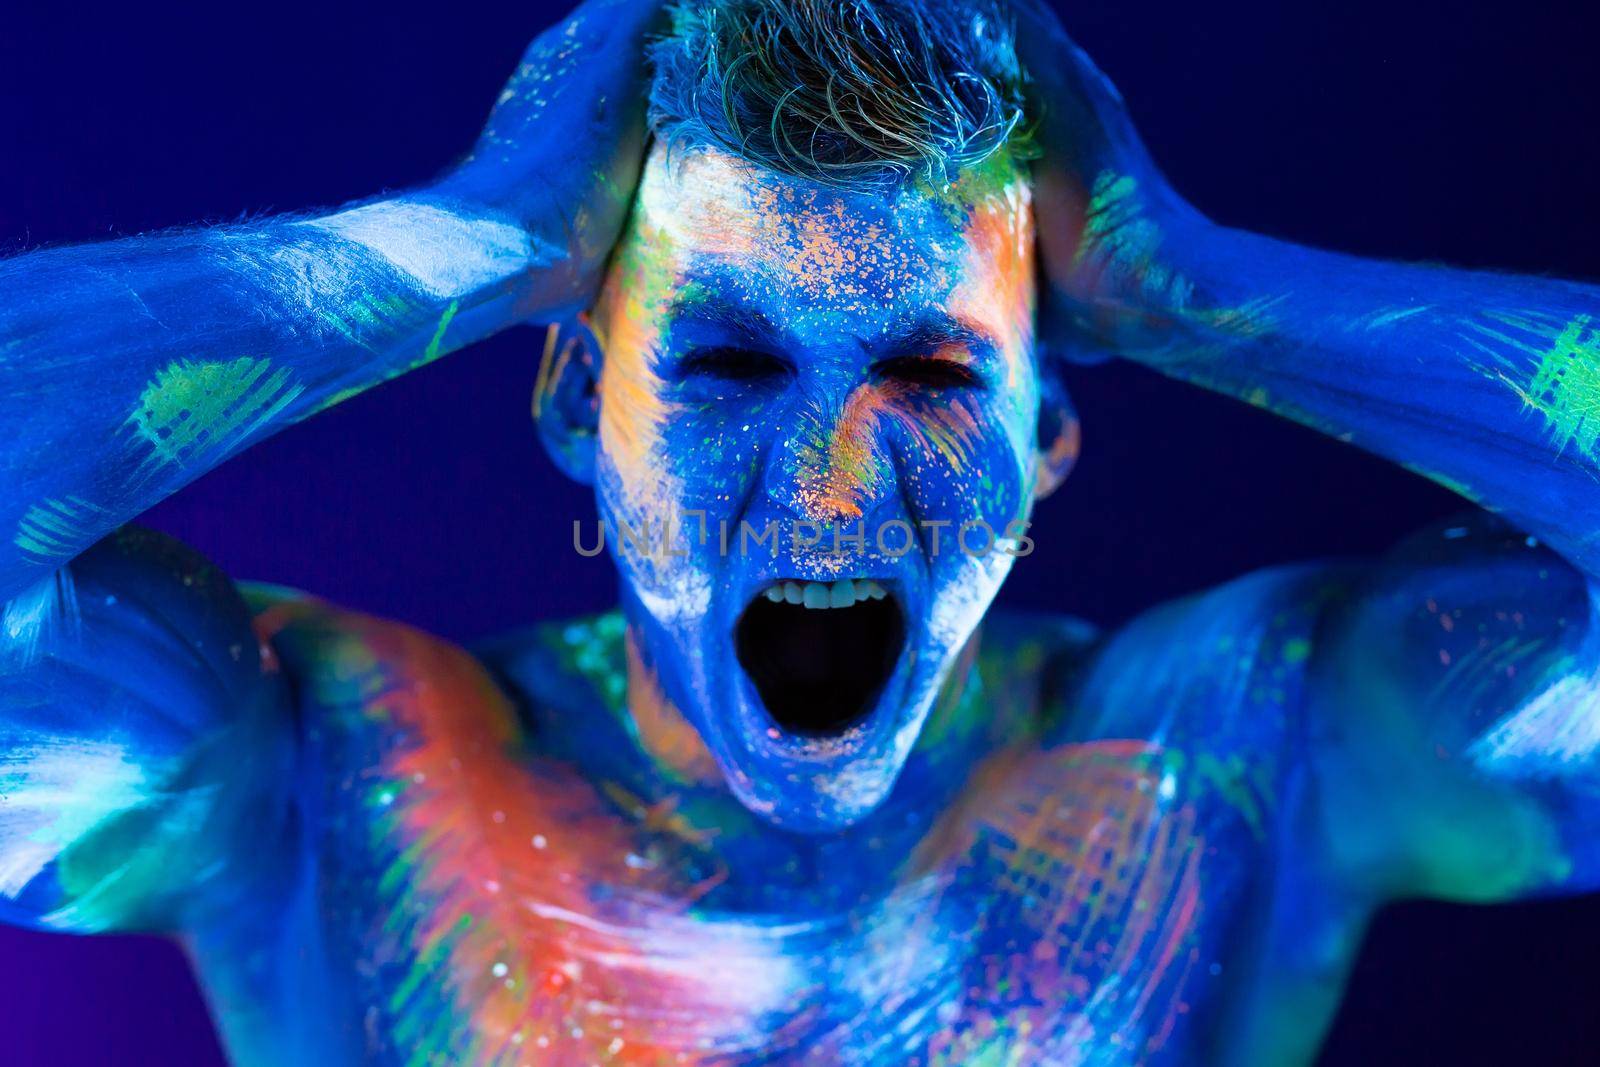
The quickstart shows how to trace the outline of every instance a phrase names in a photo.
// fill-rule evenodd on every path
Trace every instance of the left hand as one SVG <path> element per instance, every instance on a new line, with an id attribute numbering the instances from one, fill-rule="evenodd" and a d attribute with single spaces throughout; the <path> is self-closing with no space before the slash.
<path id="1" fill-rule="evenodd" d="M 1056 347 L 1067 346 L 1083 354 L 1097 347 L 1113 348 L 1142 343 L 1131 335 L 1150 327 L 1141 279 L 1130 275 L 1125 261 L 1108 264 L 1096 254 L 1096 242 L 1106 236 L 1105 228 L 1128 220 L 1124 217 L 1136 211 L 1157 225 L 1168 206 L 1177 202 L 1141 142 L 1118 91 L 1081 48 L 1070 39 L 1047 0 L 1013 0 L 1019 52 L 1030 79 L 1030 103 L 1042 156 L 1031 164 L 1042 267 L 1041 303 L 1058 336 L 1046 339 Z"/>

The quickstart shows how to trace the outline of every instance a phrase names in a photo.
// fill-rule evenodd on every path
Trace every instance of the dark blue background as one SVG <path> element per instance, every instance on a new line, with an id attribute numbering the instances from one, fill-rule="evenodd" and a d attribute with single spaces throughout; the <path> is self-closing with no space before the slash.
<path id="1" fill-rule="evenodd" d="M 1158 160 L 1197 206 L 1223 221 L 1346 251 L 1600 278 L 1600 168 L 1593 4 L 1535 6 L 1526 0 L 1158 3 L 1133 0 L 1059 0 L 1073 32 L 1121 87 Z M 526 42 L 557 13 L 552 3 L 329 6 L 300 0 L 155 13 L 143 4 L 28 3 L 6 12 L 0 32 L 0 250 L 18 249 L 336 203 L 425 179 L 463 150 Z M 607 606 L 615 586 L 607 564 L 571 556 L 569 523 L 591 507 L 539 454 L 527 415 L 539 339 L 520 329 L 359 398 L 258 448 L 156 510 L 150 521 L 187 539 L 237 575 L 289 583 L 456 638 L 471 638 L 534 618 Z M 1309 556 L 1372 553 L 1455 506 L 1449 494 L 1341 445 L 1128 366 L 1077 374 L 1087 444 L 1079 474 L 1039 515 L 1038 546 L 1000 599 L 1115 623 L 1149 604 L 1266 564 Z M 1600 899 L 1494 909 L 1404 905 L 1379 919 L 1323 1063 L 1594 1063 Z M 31 1065 L 219 1063 L 215 1041 L 178 952 L 156 941 L 67 939 L 0 930 L 0 1061 Z"/>

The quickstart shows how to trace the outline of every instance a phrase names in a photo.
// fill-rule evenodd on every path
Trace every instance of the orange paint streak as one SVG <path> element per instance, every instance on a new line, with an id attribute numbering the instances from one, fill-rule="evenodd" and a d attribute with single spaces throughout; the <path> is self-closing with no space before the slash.
<path id="1" fill-rule="evenodd" d="M 974 443 L 981 439 L 981 429 L 971 407 L 959 398 L 933 399 L 921 394 L 914 388 L 885 382 L 862 385 L 851 392 L 833 425 L 818 427 L 818 435 L 826 442 L 820 447 L 810 445 L 802 447 L 799 460 L 807 472 L 799 500 L 808 517 L 819 522 L 859 519 L 870 505 L 882 497 L 890 465 L 885 439 L 885 422 L 901 428 L 928 456 L 938 456 L 950 469 L 958 473 L 966 469 Z"/>
<path id="2" fill-rule="evenodd" d="M 662 396 L 662 384 L 650 365 L 660 340 L 659 323 L 676 278 L 663 250 L 655 245 L 661 236 L 645 226 L 631 231 L 612 267 L 591 320 L 604 355 L 600 381 L 600 437 L 606 453 L 619 472 L 623 485 L 642 492 L 648 487 L 658 494 L 652 498 L 632 501 L 639 508 L 660 507 L 666 486 L 659 473 L 658 447 L 661 430 L 673 412 Z"/>
<path id="3" fill-rule="evenodd" d="M 896 302 L 910 292 L 949 287 L 948 268 L 934 261 L 889 225 L 863 217 L 839 192 L 778 181 L 772 174 L 718 150 L 698 150 L 667 165 L 660 149 L 647 164 L 640 192 L 648 221 L 665 235 L 678 254 L 703 256 L 767 273 L 773 280 L 811 298 L 846 303 L 864 301 Z"/>
<path id="4" fill-rule="evenodd" d="M 630 628 L 626 636 L 628 683 L 627 698 L 629 710 L 641 745 L 663 767 L 671 771 L 678 781 L 685 784 L 708 784 L 720 781 L 720 772 L 715 759 L 698 732 L 666 697 L 654 672 L 642 659 L 634 633 Z"/>
<path id="5" fill-rule="evenodd" d="M 968 250 L 963 264 L 962 279 L 951 295 L 951 312 L 967 325 L 980 330 L 1001 326 L 1002 352 L 1007 368 L 1007 387 L 1015 391 L 1021 386 L 1032 354 L 1036 298 L 1035 233 L 1029 186 L 1019 178 L 1006 186 L 1002 195 L 991 196 L 974 206 L 965 232 Z"/>
<path id="6" fill-rule="evenodd" d="M 634 822 L 569 766 L 540 759 L 524 748 L 518 714 L 476 660 L 460 650 L 403 626 L 340 613 L 332 670 L 337 686 L 355 685 L 361 714 L 397 740 L 374 770 L 394 793 L 373 815 L 395 857 L 384 882 L 399 878 L 408 904 L 396 911 L 393 947 L 427 972 L 419 1002 L 394 1009 L 402 1020 L 412 1011 L 423 1021 L 444 1010 L 462 1034 L 451 1041 L 452 1054 L 471 1062 L 498 1065 L 524 1062 L 647 1064 L 699 1062 L 697 1042 L 748 1026 L 709 970 L 697 970 L 678 959 L 682 937 L 661 942 L 651 931 L 669 929 L 708 887 L 696 880 L 700 854 L 686 821 L 665 812 Z M 268 610 L 261 624 L 268 633 L 304 610 Z"/>

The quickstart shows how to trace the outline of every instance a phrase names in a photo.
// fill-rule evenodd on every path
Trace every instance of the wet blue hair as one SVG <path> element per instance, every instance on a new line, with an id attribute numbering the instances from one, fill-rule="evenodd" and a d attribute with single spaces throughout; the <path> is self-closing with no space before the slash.
<path id="1" fill-rule="evenodd" d="M 836 186 L 873 188 L 923 178 L 939 186 L 1008 145 L 1021 150 L 1022 78 L 1011 25 L 989 0 L 684 0 L 673 7 L 670 31 L 651 49 L 655 72 L 651 96 L 652 127 L 672 148 L 714 146 L 774 170 Z"/>

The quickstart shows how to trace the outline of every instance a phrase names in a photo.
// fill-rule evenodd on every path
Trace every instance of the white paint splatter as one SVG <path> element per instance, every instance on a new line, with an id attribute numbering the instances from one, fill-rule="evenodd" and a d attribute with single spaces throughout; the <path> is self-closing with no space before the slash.
<path id="1" fill-rule="evenodd" d="M 1573 764 L 1590 761 L 1600 749 L 1600 678 L 1575 673 L 1560 678 L 1501 720 L 1494 728 L 1471 746 L 1469 756 L 1480 764 L 1542 777 L 1570 774 Z"/>
<path id="2" fill-rule="evenodd" d="M 432 205 L 400 199 L 361 206 L 329 217 L 301 224 L 329 232 L 372 249 L 396 268 L 416 279 L 421 288 L 440 298 L 458 299 L 501 281 L 537 263 L 554 261 L 553 249 L 536 249 L 528 232 L 502 219 L 469 216 Z"/>
<path id="3" fill-rule="evenodd" d="M 1571 775 L 1574 765 L 1592 762 L 1600 751 L 1600 587 L 1590 586 L 1590 624 L 1584 640 L 1569 662 L 1572 667 L 1508 714 L 1468 749 L 1468 756 L 1487 769 L 1538 778 Z"/>
<path id="4" fill-rule="evenodd" d="M 128 758 L 127 749 L 114 743 L 66 736 L 33 737 L 28 743 L 0 748 L 0 893 L 15 898 L 61 851 L 107 817 L 137 804 L 146 795 L 146 769 Z"/>
<path id="5" fill-rule="evenodd" d="M 643 581 L 636 584 L 635 590 L 644 606 L 664 626 L 679 628 L 703 618 L 709 609 L 711 596 L 711 581 L 704 572 L 695 567 L 685 567 L 667 575 L 667 586 L 655 588 Z"/>

